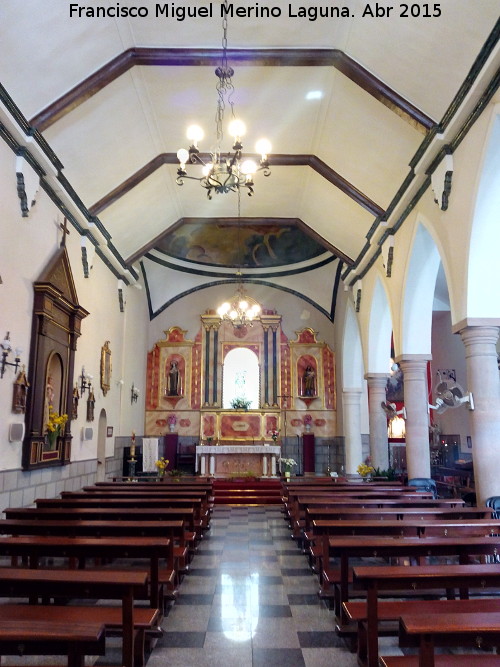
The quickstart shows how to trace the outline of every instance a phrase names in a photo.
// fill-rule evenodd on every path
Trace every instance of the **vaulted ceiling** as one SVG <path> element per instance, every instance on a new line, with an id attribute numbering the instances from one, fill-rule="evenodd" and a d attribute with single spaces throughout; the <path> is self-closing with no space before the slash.
<path id="1" fill-rule="evenodd" d="M 208 152 L 214 143 L 216 94 L 214 68 L 220 63 L 222 30 L 221 2 L 166 3 L 169 10 L 211 8 L 213 15 L 182 20 L 155 14 L 155 3 L 144 2 L 148 17 L 91 18 L 89 8 L 103 7 L 113 12 L 118 4 L 110 1 L 80 5 L 61 0 L 1 0 L 1 45 L 0 78 L 3 86 L 31 126 L 39 130 L 62 164 L 63 186 L 78 195 L 91 229 L 99 229 L 101 241 L 134 277 L 140 264 L 158 307 L 192 288 L 234 278 L 235 267 L 241 265 L 245 279 L 265 282 L 302 294 L 331 316 L 332 295 L 340 273 L 354 275 L 370 262 L 374 239 L 379 238 L 400 203 L 407 204 L 428 175 L 414 166 L 424 159 L 429 167 L 443 147 L 431 148 L 436 135 L 443 132 L 492 58 L 498 59 L 499 0 L 448 0 L 438 3 L 396 4 L 388 17 L 374 16 L 376 3 L 347 0 L 343 4 L 314 6 L 345 9 L 349 16 L 312 18 L 312 5 L 306 3 L 310 16 L 300 16 L 300 5 L 281 1 L 270 4 L 228 3 L 235 8 L 254 8 L 249 16 L 228 16 L 228 57 L 233 73 L 235 111 L 247 123 L 244 152 L 254 153 L 254 142 L 264 135 L 272 141 L 271 176 L 256 175 L 254 197 L 241 197 L 241 216 L 238 222 L 238 197 L 232 193 L 214 196 L 210 202 L 197 182 L 187 180 L 181 188 L 176 183 L 176 149 L 188 146 L 185 127 L 194 122 L 204 127 L 206 137 L 199 149 Z M 242 232 L 246 246 L 243 257 L 232 251 Z M 254 16 L 265 6 L 281 13 L 279 17 Z"/>

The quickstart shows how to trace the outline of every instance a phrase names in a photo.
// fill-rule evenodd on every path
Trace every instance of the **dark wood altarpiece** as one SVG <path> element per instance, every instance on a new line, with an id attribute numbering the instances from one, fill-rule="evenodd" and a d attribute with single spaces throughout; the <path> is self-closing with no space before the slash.
<path id="1" fill-rule="evenodd" d="M 80 336 L 81 320 L 90 313 L 79 305 L 66 248 L 62 245 L 34 285 L 34 302 L 28 378 L 30 385 L 26 407 L 26 436 L 23 443 L 23 470 L 69 464 L 71 451 L 71 422 L 76 340 Z M 47 410 L 49 401 L 57 413 L 70 415 L 63 432 L 58 438 L 54 446 L 49 445 L 46 435 Z"/>

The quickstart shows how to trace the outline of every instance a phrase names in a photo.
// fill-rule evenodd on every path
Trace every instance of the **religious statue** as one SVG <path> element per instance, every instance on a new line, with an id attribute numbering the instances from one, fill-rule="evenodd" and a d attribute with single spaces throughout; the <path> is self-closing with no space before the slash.
<path id="1" fill-rule="evenodd" d="M 29 386 L 27 379 L 24 365 L 19 373 L 14 383 L 13 390 L 13 394 L 12 411 L 17 414 L 24 414 L 26 411 L 26 403 L 27 393 Z"/>
<path id="2" fill-rule="evenodd" d="M 47 379 L 45 390 L 44 407 L 43 430 L 45 431 L 49 418 L 50 408 L 54 408 L 54 396 L 55 396 L 52 377 L 50 374 Z"/>
<path id="3" fill-rule="evenodd" d="M 76 383 L 73 391 L 72 402 L 72 408 L 71 419 L 73 420 L 78 418 L 78 409 L 79 395 L 78 386 Z"/>
<path id="4" fill-rule="evenodd" d="M 180 382 L 180 372 L 178 366 L 178 362 L 174 359 L 170 364 L 170 368 L 168 374 L 168 387 L 167 396 L 179 396 Z"/>
<path id="5" fill-rule="evenodd" d="M 94 421 L 94 414 L 95 398 L 92 387 L 90 386 L 89 390 L 89 394 L 87 402 L 87 421 L 91 422 Z"/>
<path id="6" fill-rule="evenodd" d="M 309 397 L 316 396 L 315 376 L 316 376 L 314 369 L 310 365 L 305 368 L 303 376 L 303 396 Z"/>

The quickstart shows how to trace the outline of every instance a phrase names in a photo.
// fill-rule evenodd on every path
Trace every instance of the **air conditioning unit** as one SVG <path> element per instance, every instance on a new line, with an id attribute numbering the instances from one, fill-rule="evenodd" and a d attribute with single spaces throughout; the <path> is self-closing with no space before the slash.
<path id="1" fill-rule="evenodd" d="M 9 426 L 9 442 L 22 442 L 24 438 L 25 432 L 25 426 L 24 422 L 20 423 L 11 423 Z"/>
<path id="2" fill-rule="evenodd" d="M 93 428 L 89 427 L 82 427 L 82 432 L 81 437 L 82 441 L 92 440 L 93 436 Z"/>

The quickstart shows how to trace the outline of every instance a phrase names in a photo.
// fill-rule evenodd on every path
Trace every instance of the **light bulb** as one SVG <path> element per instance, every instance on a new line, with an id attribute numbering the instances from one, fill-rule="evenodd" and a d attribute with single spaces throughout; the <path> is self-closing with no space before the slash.
<path id="1" fill-rule="evenodd" d="M 255 146 L 256 151 L 262 155 L 263 159 L 265 159 L 270 152 L 272 148 L 272 146 L 269 140 L 265 138 L 261 138 L 263 139 L 258 140 Z"/>
<path id="2" fill-rule="evenodd" d="M 196 125 L 190 125 L 187 130 L 186 135 L 189 140 L 192 141 L 196 147 L 198 142 L 202 140 L 204 136 L 204 131 L 200 126 Z"/>
<path id="3" fill-rule="evenodd" d="M 240 169 L 242 173 L 246 175 L 253 174 L 257 171 L 257 167 L 256 163 L 252 160 L 245 160 L 241 165 Z"/>
<path id="4" fill-rule="evenodd" d="M 229 310 L 230 309 L 230 305 L 228 302 L 224 302 L 218 309 L 217 312 L 221 317 L 226 314 Z"/>
<path id="5" fill-rule="evenodd" d="M 209 164 L 205 164 L 202 169 L 202 172 L 203 176 L 207 177 L 211 173 L 213 166 L 210 162 Z"/>
<path id="6" fill-rule="evenodd" d="M 236 310 L 232 310 L 229 314 L 229 317 L 233 320 L 235 320 L 238 316 L 238 312 L 237 314 Z"/>
<path id="7" fill-rule="evenodd" d="M 238 119 L 234 119 L 229 125 L 229 131 L 230 135 L 236 139 L 240 138 L 244 135 L 246 131 L 246 127 L 243 121 Z"/>
<path id="8" fill-rule="evenodd" d="M 189 153 L 187 149 L 182 148 L 177 151 L 177 158 L 181 164 L 181 165 L 185 166 L 185 165 L 189 159 Z"/>
<path id="9" fill-rule="evenodd" d="M 248 302 L 245 300 L 241 300 L 239 303 L 239 309 L 243 311 L 246 311 L 248 308 Z"/>

